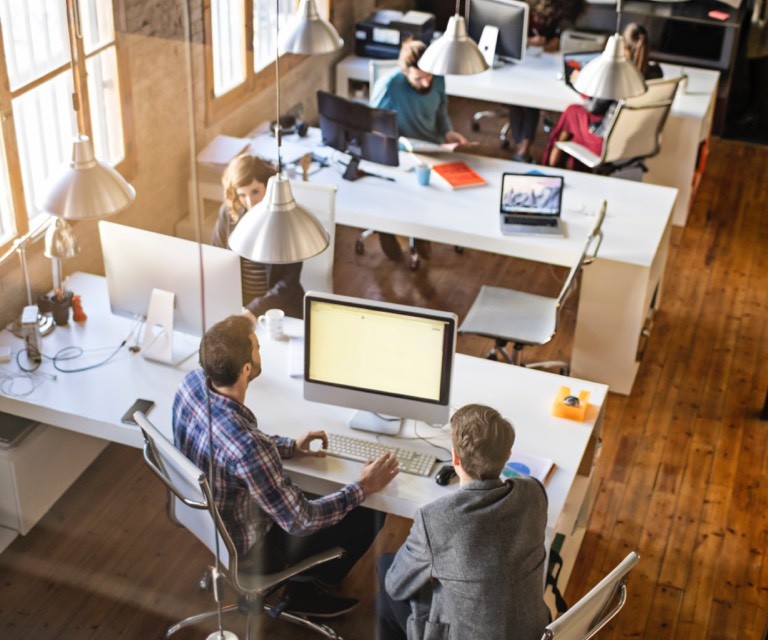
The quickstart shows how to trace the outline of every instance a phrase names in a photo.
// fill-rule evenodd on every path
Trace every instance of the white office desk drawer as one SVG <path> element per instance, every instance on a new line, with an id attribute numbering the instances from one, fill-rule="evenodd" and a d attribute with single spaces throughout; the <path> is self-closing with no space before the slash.
<path id="1" fill-rule="evenodd" d="M 40 424 L 15 447 L 0 451 L 0 525 L 25 535 L 71 485 L 106 446 L 108 441 L 45 425 Z"/>

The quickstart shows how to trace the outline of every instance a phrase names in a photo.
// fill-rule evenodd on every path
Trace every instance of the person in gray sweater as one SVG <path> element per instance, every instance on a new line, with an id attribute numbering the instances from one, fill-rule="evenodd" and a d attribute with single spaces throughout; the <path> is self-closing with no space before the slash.
<path id="1" fill-rule="evenodd" d="M 378 640 L 408 639 L 417 640 L 481 638 L 485 640 L 539 640 L 551 617 L 543 598 L 546 560 L 545 533 L 547 518 L 547 497 L 542 483 L 532 478 L 499 479 L 515 438 L 513 426 L 493 408 L 474 404 L 460 408 L 451 419 L 453 463 L 460 482 L 459 489 L 418 510 L 409 536 L 396 555 L 384 554 L 378 562 L 380 590 L 376 602 Z"/>

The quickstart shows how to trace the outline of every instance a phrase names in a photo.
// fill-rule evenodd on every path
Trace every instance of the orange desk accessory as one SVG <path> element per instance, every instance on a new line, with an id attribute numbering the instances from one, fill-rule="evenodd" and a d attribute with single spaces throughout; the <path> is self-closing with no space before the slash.
<path id="1" fill-rule="evenodd" d="M 585 390 L 580 391 L 576 397 L 578 398 L 578 405 L 574 406 L 565 402 L 566 397 L 572 397 L 570 387 L 562 386 L 559 389 L 552 407 L 552 415 L 555 416 L 584 422 L 586 411 L 589 405 L 590 392 Z"/>

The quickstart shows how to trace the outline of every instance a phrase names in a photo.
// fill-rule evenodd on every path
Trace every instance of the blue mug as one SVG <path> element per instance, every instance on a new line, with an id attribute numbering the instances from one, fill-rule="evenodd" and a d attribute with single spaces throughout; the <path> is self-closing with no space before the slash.
<path id="1" fill-rule="evenodd" d="M 426 187 L 429 183 L 430 179 L 431 167 L 423 165 L 418 165 L 415 169 L 417 179 L 419 184 Z"/>

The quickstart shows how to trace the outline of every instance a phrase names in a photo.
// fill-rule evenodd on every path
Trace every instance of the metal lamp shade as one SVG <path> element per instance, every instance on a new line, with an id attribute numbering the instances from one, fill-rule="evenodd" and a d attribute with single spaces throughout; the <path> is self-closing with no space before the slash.
<path id="1" fill-rule="evenodd" d="M 302 261 L 321 253 L 329 245 L 329 235 L 317 218 L 308 211 L 297 204 L 293 197 L 289 182 L 279 174 L 269 178 L 264 199 L 245 214 L 230 235 L 229 246 L 234 252 L 251 261 L 272 264 L 292 263 Z"/>
<path id="2" fill-rule="evenodd" d="M 42 207 L 44 211 L 66 219 L 77 219 L 100 218 L 115 214 L 130 205 L 135 198 L 135 190 L 117 171 L 95 158 L 92 144 L 88 137 L 80 135 L 74 142 L 71 166 L 52 182 Z"/>
<path id="3" fill-rule="evenodd" d="M 72 228 L 63 218 L 56 218 L 46 231 L 45 240 L 44 255 L 49 258 L 66 259 L 73 257 L 79 253 L 79 244 Z"/>
<path id="4" fill-rule="evenodd" d="M 617 33 L 610 37 L 602 54 L 587 64 L 579 73 L 574 83 L 574 88 L 581 94 L 600 99 L 613 100 L 618 100 L 641 95 L 647 90 L 644 79 L 637 67 L 626 56 L 626 48 L 623 37 Z"/>
<path id="5" fill-rule="evenodd" d="M 417 65 L 422 71 L 436 75 L 470 75 L 482 72 L 489 68 L 488 64 L 476 43 L 468 37 L 464 18 L 458 14 L 450 17 L 444 34 L 427 48 L 419 60 Z"/>
<path id="6" fill-rule="evenodd" d="M 332 24 L 321 17 L 317 10 L 314 0 L 301 0 L 298 10 L 291 18 L 286 26 L 280 32 L 278 45 L 281 52 L 285 52 L 305 55 L 330 53 L 341 49 L 344 42 Z"/>

